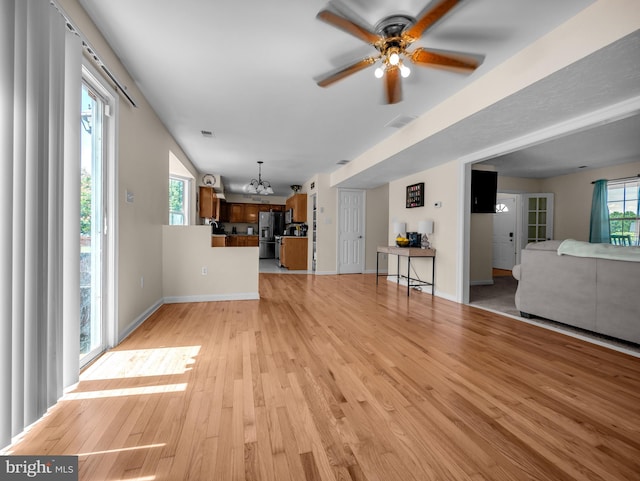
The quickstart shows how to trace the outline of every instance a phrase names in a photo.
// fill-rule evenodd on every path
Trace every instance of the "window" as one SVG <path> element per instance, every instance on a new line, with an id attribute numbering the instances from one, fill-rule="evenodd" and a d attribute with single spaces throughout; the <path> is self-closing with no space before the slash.
<path id="1" fill-rule="evenodd" d="M 188 225 L 188 210 L 189 188 L 189 179 L 171 175 L 169 179 L 169 225 Z"/>
<path id="2" fill-rule="evenodd" d="M 640 180 L 634 179 L 612 182 L 608 183 L 607 201 L 610 220 L 610 224 L 611 242 L 615 244 L 628 245 L 639 245 L 640 231 L 639 195 L 640 184 Z"/>

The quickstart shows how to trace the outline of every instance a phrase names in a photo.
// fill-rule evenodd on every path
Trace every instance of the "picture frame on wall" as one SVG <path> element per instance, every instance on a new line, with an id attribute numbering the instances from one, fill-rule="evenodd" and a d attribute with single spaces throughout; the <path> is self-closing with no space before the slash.
<path id="1" fill-rule="evenodd" d="M 424 207 L 424 182 L 420 183 L 413 184 L 406 187 L 406 208 Z"/>

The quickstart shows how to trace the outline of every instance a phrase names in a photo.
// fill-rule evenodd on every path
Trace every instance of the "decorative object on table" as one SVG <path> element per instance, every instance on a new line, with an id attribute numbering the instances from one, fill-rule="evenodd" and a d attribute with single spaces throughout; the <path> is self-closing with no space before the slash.
<path id="1" fill-rule="evenodd" d="M 424 182 L 419 183 L 407 186 L 406 191 L 406 208 L 420 207 L 424 206 Z"/>
<path id="2" fill-rule="evenodd" d="M 410 241 L 408 238 L 400 236 L 399 236 L 397 237 L 396 238 L 396 245 L 400 247 L 408 247 L 410 242 Z"/>
<path id="3" fill-rule="evenodd" d="M 406 223 L 402 222 L 394 222 L 393 225 L 393 231 L 394 235 L 404 237 L 406 232 Z"/>
<path id="4" fill-rule="evenodd" d="M 396 237 L 395 240 L 397 246 L 402 247 L 407 247 L 409 244 L 409 240 L 406 236 L 406 223 L 402 222 L 393 222 L 393 231 Z"/>
<path id="5" fill-rule="evenodd" d="M 431 220 L 424 220 L 419 222 L 418 232 L 422 234 L 421 239 L 421 248 L 426 249 L 431 249 L 431 244 L 427 235 L 431 235 L 434 231 L 434 222 Z"/>
<path id="6" fill-rule="evenodd" d="M 409 241 L 409 247 L 421 247 L 421 234 L 418 232 L 406 232 L 406 237 Z"/>
<path id="7" fill-rule="evenodd" d="M 244 186 L 244 191 L 250 194 L 267 195 L 273 194 L 274 192 L 269 181 L 262 180 L 261 175 L 261 166 L 263 163 L 263 161 L 257 161 L 259 168 L 259 174 L 258 179 L 252 179 L 249 183 Z"/>

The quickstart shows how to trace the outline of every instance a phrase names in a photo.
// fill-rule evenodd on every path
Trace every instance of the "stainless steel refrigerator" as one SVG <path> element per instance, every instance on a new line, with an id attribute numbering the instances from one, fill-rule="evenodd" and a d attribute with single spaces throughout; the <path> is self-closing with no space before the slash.
<path id="1" fill-rule="evenodd" d="M 275 258 L 275 235 L 282 235 L 284 230 L 284 216 L 282 212 L 259 212 L 259 225 L 258 229 L 259 241 L 259 258 Z"/>

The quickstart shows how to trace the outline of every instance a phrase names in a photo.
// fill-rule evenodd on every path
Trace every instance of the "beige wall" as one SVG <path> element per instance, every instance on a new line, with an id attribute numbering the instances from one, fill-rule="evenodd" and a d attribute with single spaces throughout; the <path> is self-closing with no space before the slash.
<path id="1" fill-rule="evenodd" d="M 471 284 L 488 284 L 492 283 L 493 275 L 493 214 L 484 214 L 476 213 L 470 215 L 470 244 L 469 267 L 469 276 Z"/>
<path id="2" fill-rule="evenodd" d="M 433 246 L 436 250 L 436 295 L 455 300 L 457 288 L 456 282 L 458 265 L 458 240 L 459 234 L 458 217 L 460 193 L 458 180 L 461 168 L 456 160 L 389 183 L 389 203 L 388 244 L 393 245 L 395 241 L 391 226 L 395 222 L 406 222 L 408 231 L 417 231 L 419 221 L 429 219 L 434 220 L 434 233 L 430 238 Z M 405 204 L 406 186 L 420 182 L 425 182 L 425 207 L 406 209 Z M 421 279 L 431 280 L 431 266 L 429 261 L 419 260 L 412 264 Z M 389 261 L 389 273 L 396 273 L 396 259 L 392 255 Z M 441 207 L 437 208 L 433 205 L 440 201 Z"/>
<path id="3" fill-rule="evenodd" d="M 329 178 L 328 174 L 318 174 L 303 184 L 302 192 L 304 192 L 308 195 L 317 194 L 317 239 L 316 243 L 317 255 L 317 261 L 316 274 L 337 274 L 337 189 L 329 187 Z M 310 219 L 311 211 L 311 202 L 307 202 L 308 208 L 308 219 Z M 311 254 L 308 258 L 309 268 L 311 267 Z M 312 183 L 314 183 L 314 189 L 310 188 Z M 310 244 L 309 249 L 313 248 Z"/>
<path id="4" fill-rule="evenodd" d="M 613 179 L 637 176 L 640 172 L 640 161 L 606 168 L 589 170 L 574 174 L 545 179 L 542 183 L 542 191 L 554 193 L 554 239 L 561 239 L 570 238 L 583 241 L 588 241 L 589 235 L 590 216 L 593 187 L 591 182 L 600 179 Z"/>
<path id="5" fill-rule="evenodd" d="M 365 240 L 365 272 L 375 272 L 376 268 L 377 247 L 381 245 L 383 246 L 388 244 L 389 230 L 389 185 L 385 184 L 384 186 L 366 191 L 366 218 L 365 223 L 366 227 Z M 381 258 L 381 268 L 386 269 L 387 265 Z"/>
<path id="6" fill-rule="evenodd" d="M 169 151 L 173 152 L 184 165 L 191 165 L 190 161 L 166 129 L 97 29 L 76 0 L 59 0 L 60 5 L 87 38 L 108 67 L 126 87 L 138 104 L 137 109 L 130 105 L 127 100 L 120 96 L 118 114 L 117 183 L 118 233 L 117 246 L 117 293 L 118 301 L 117 324 L 119 333 L 126 333 L 151 310 L 162 302 L 163 295 L 162 276 L 162 225 L 167 223 L 168 205 Z M 125 191 L 134 193 L 134 203 L 125 202 Z"/>
<path id="7" fill-rule="evenodd" d="M 259 260 L 257 247 L 211 247 L 211 232 L 209 226 L 162 226 L 162 237 L 165 248 L 162 263 L 163 298 L 165 302 L 211 301 L 237 299 L 259 299 L 258 287 Z M 207 269 L 207 275 L 202 274 L 203 267 Z"/>
<path id="8" fill-rule="evenodd" d="M 538 193 L 543 192 L 542 187 L 542 179 L 530 179 L 511 177 L 507 177 L 498 175 L 498 192 L 505 193 Z"/>

